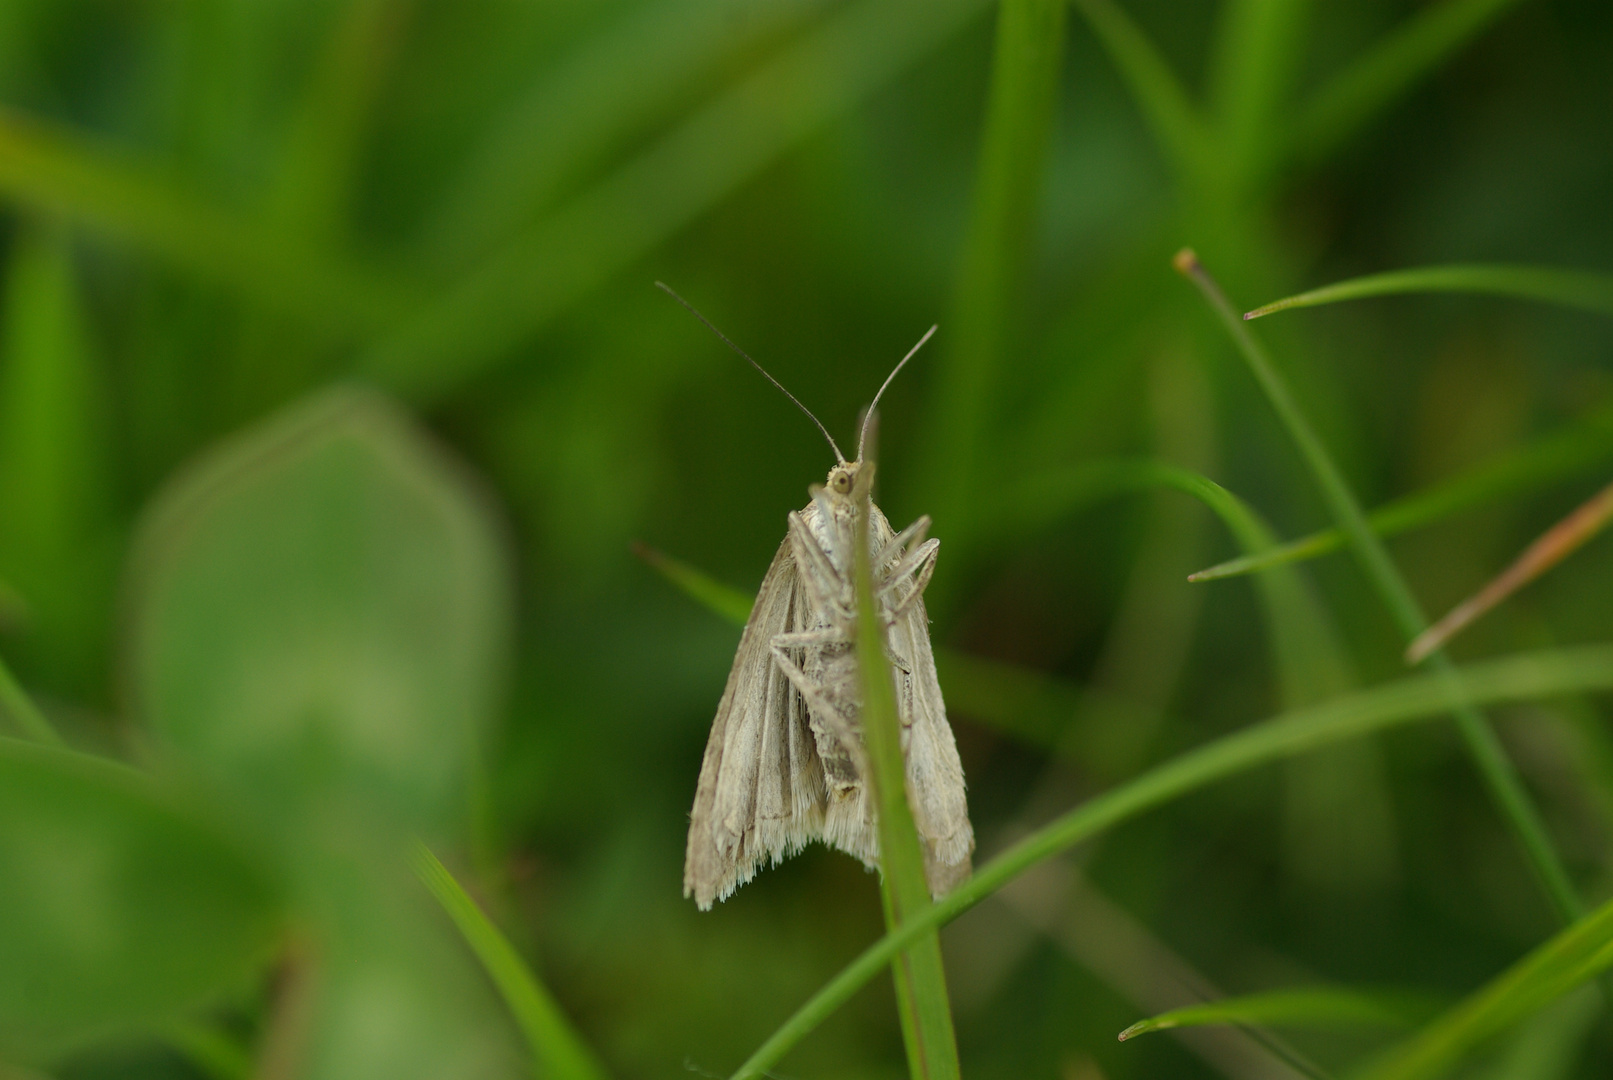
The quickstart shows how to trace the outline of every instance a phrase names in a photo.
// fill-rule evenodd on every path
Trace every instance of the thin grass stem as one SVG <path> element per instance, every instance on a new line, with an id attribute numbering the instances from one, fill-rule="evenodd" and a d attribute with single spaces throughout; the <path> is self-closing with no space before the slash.
<path id="1" fill-rule="evenodd" d="M 1177 269 L 1195 283 L 1226 326 L 1251 371 L 1298 448 L 1338 526 L 1346 534 L 1367 577 L 1409 644 L 1427 628 L 1423 613 L 1338 469 L 1274 365 L 1192 251 L 1185 248 L 1175 259 Z M 1556 913 L 1564 923 L 1572 922 L 1584 909 L 1533 803 L 1487 719 L 1470 704 L 1464 703 L 1461 684 L 1443 651 L 1434 653 L 1435 672 L 1449 684 L 1457 727 L 1504 818 L 1514 832 Z"/>
<path id="2" fill-rule="evenodd" d="M 8 666 L 0 658 L 0 708 L 6 712 L 26 738 L 39 743 L 55 746 L 63 746 L 64 742 L 53 726 L 18 682 Z"/>
<path id="3" fill-rule="evenodd" d="M 1451 680 L 1441 673 L 1415 675 L 1283 714 L 1243 729 L 1166 762 L 1130 782 L 1081 804 L 994 858 L 957 889 L 869 947 L 795 1012 L 733 1075 L 733 1080 L 747 1080 L 764 1075 L 791 1049 L 884 968 L 894 956 L 931 929 L 950 922 L 1036 864 L 1133 817 L 1214 782 L 1281 759 L 1396 725 L 1429 718 L 1448 712 L 1457 701 L 1482 704 L 1545 698 L 1562 694 L 1613 688 L 1613 644 L 1514 655 L 1461 668 L 1463 697 L 1453 696 Z"/>
<path id="4" fill-rule="evenodd" d="M 861 468 L 854 497 L 860 502 L 854 529 L 854 582 L 857 611 L 857 656 L 863 690 L 862 731 L 879 813 L 881 889 L 888 930 L 894 933 L 931 905 L 924 861 L 908 799 L 905 761 L 893 678 L 886 656 L 886 629 L 873 595 L 869 529 L 869 496 L 874 470 L 871 455 Z M 892 967 L 912 1080 L 958 1080 L 960 1070 L 938 934 L 934 928 L 894 959 Z"/>

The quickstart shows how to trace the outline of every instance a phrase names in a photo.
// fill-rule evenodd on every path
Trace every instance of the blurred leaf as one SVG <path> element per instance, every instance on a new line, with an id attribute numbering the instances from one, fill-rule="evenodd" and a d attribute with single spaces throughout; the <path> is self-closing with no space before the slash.
<path id="1" fill-rule="evenodd" d="M 1358 1074 L 1361 1080 L 1426 1080 L 1445 1075 L 1474 1046 L 1535 1013 L 1613 965 L 1613 901 L 1608 902 L 1553 937 L 1415 1035 Z"/>
<path id="2" fill-rule="evenodd" d="M 92 344 L 65 228 L 30 221 L 14 243 L 6 276 L 0 358 L 0 529 L 0 569 L 20 584 L 30 599 L 25 668 L 59 684 L 83 684 L 101 664 L 102 620 L 112 589 L 112 485 L 105 376 Z"/>
<path id="3" fill-rule="evenodd" d="M 476 955 L 523 1030 L 535 1061 L 541 1064 L 541 1074 L 563 1080 L 600 1080 L 608 1074 L 572 1027 L 552 995 L 482 909 L 424 844 L 415 844 L 411 859 L 416 875 L 442 906 Z"/>
<path id="4" fill-rule="evenodd" d="M 443 261 L 455 263 L 502 240 L 510 231 L 530 225 L 532 217 L 622 139 L 655 118 L 737 52 L 797 26 L 825 6 L 822 0 L 656 0 L 635 5 L 605 31 L 538 75 L 531 86 L 499 117 L 466 163 L 426 231 L 425 245 Z"/>
<path id="5" fill-rule="evenodd" d="M 1603 996 L 1594 988 L 1587 986 L 1567 995 L 1519 1025 L 1495 1060 L 1469 1076 L 1466 1080 L 1568 1080 L 1585 1051 L 1588 1038 L 1595 1030 L 1603 1009 Z"/>
<path id="6" fill-rule="evenodd" d="M 1414 1022 L 1408 1015 L 1427 1011 L 1428 1001 L 1422 996 L 1406 994 L 1386 995 L 1329 987 L 1305 987 L 1233 997 L 1175 1009 L 1135 1023 L 1120 1033 L 1120 1042 L 1146 1033 L 1175 1028 L 1208 1025 L 1274 1025 L 1329 1030 L 1369 1027 L 1406 1028 Z"/>
<path id="7" fill-rule="evenodd" d="M 1164 156 L 1183 178 L 1202 179 L 1216 167 L 1216 156 L 1207 125 L 1172 69 L 1139 27 L 1113 0 L 1075 0 L 1075 5 L 1093 29 L 1122 76 Z"/>
<path id="8" fill-rule="evenodd" d="M 1476 293 L 1547 302 L 1600 314 L 1613 315 L 1613 275 L 1542 267 L 1496 265 L 1446 265 L 1397 270 L 1355 278 L 1274 301 L 1245 314 L 1243 319 L 1250 320 L 1291 308 L 1310 307 L 1376 296 L 1416 293 Z"/>
<path id="9" fill-rule="evenodd" d="M 1602 466 L 1613 453 L 1613 407 L 1604 407 L 1530 444 L 1497 456 L 1451 479 L 1386 504 L 1369 514 L 1366 521 L 1378 536 L 1389 537 L 1513 495 L 1538 491 L 1548 484 Z M 1336 526 L 1256 554 L 1232 559 L 1191 575 L 1191 581 L 1208 581 L 1241 575 L 1282 563 L 1301 561 L 1337 550 L 1347 543 L 1343 533 Z"/>
<path id="10" fill-rule="evenodd" d="M 155 1023 L 240 982 L 267 958 L 281 922 L 279 900 L 264 873 L 198 814 L 178 808 L 143 777 L 126 768 L 74 753 L 0 739 L 0 1055 L 35 1061 L 91 1038 Z"/>
<path id="11" fill-rule="evenodd" d="M 138 541 L 133 572 L 135 602 L 128 656 L 137 705 L 163 743 L 206 768 L 275 816 L 292 810 L 326 813 L 328 798 L 385 813 L 392 828 L 441 829 L 459 820 L 478 741 L 494 707 L 505 648 L 510 588 L 494 525 L 468 479 L 388 401 L 360 389 L 327 392 L 227 442 L 182 475 L 152 507 Z"/>
<path id="12" fill-rule="evenodd" d="M 163 747 L 191 765 L 278 836 L 299 884 L 299 901 L 311 923 L 312 1029 L 297 1055 L 306 1078 L 504 1077 L 513 1064 L 506 1035 L 464 955 L 409 886 L 403 862 L 408 832 L 441 837 L 464 833 L 479 740 L 497 702 L 508 629 L 510 586 L 495 526 L 469 479 L 395 405 L 368 391 L 348 387 L 326 392 L 221 445 L 174 482 L 151 509 L 136 546 L 127 664 L 137 705 Z"/>
<path id="13" fill-rule="evenodd" d="M 998 423 L 1001 391 L 999 380 L 1015 338 L 1011 328 L 1020 321 L 1025 276 L 1030 265 L 1035 224 L 1045 178 L 1045 161 L 1054 126 L 1063 60 L 1066 0 L 1003 0 L 998 7 L 991 80 L 970 216 L 957 274 L 952 305 L 955 332 L 943 342 L 931 421 L 934 460 L 928 472 L 936 481 L 929 496 L 935 519 L 944 530 L 962 531 L 965 544 L 979 517 L 969 512 L 983 483 L 984 451 Z"/>
<path id="14" fill-rule="evenodd" d="M 1446 62 L 1453 54 L 1513 5 L 1518 0 L 1444 0 L 1423 8 L 1352 63 L 1320 91 L 1301 114 L 1295 135 L 1297 154 L 1313 163 L 1323 160 L 1373 118 Z"/>
<path id="15" fill-rule="evenodd" d="M 249 300 L 305 320 L 313 326 L 344 337 L 377 331 L 401 318 L 412 306 L 411 291 L 320 251 L 310 250 L 280 230 L 257 224 L 183 190 L 149 168 L 122 161 L 78 135 L 0 107 L 0 194 L 31 208 L 68 217 L 144 248 L 210 280 L 220 282 Z"/>
<path id="16" fill-rule="evenodd" d="M 643 153 L 563 205 L 394 332 L 386 335 L 360 357 L 360 370 L 417 400 L 438 397 L 494 364 L 509 349 L 542 328 L 566 308 L 721 201 L 810 134 L 946 38 L 984 7 L 983 0 L 860 0 L 679 125 Z"/>
<path id="17" fill-rule="evenodd" d="M 27 738 L 35 742 L 60 746 L 62 739 L 21 686 L 5 662 L 0 659 L 0 714 L 9 718 L 13 726 Z"/>
<path id="18" fill-rule="evenodd" d="M 738 1069 L 732 1080 L 760 1077 L 889 963 L 891 958 L 929 929 L 950 922 L 1036 864 L 1130 818 L 1214 782 L 1259 766 L 1398 724 L 1435 717 L 1449 711 L 1454 699 L 1479 704 L 1554 696 L 1565 693 L 1613 688 L 1613 646 L 1602 645 L 1517 655 L 1459 668 L 1461 697 L 1455 697 L 1449 678 L 1442 674 L 1407 677 L 1273 717 L 1191 750 L 1120 786 L 1084 802 L 998 855 L 952 892 L 903 927 L 871 945 L 804 1004 Z"/>

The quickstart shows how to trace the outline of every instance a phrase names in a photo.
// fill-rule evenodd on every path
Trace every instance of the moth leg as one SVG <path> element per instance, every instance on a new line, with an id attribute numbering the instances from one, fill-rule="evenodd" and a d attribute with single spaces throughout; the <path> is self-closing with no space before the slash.
<path id="1" fill-rule="evenodd" d="M 852 616 L 843 599 L 846 583 L 797 511 L 792 511 L 788 517 L 789 535 L 798 565 L 802 571 L 800 577 L 818 609 L 848 621 Z"/>
<path id="2" fill-rule="evenodd" d="M 807 675 L 796 662 L 791 650 L 846 643 L 845 635 L 832 627 L 818 630 L 777 634 L 770 641 L 770 651 L 779 667 L 807 703 L 813 717 L 831 731 L 837 741 L 851 753 L 858 756 L 860 766 L 861 742 L 859 735 L 846 721 L 836 704 L 825 692 L 829 688 Z"/>
<path id="3" fill-rule="evenodd" d="M 938 555 L 939 540 L 929 539 L 905 560 L 880 590 L 880 598 L 900 584 L 905 576 L 915 571 L 912 589 L 896 605 L 889 617 L 893 622 L 905 615 L 923 594 L 932 576 Z"/>
<path id="4" fill-rule="evenodd" d="M 895 536 L 880 549 L 873 563 L 876 570 L 895 559 L 900 552 L 905 552 L 911 545 L 922 544 L 932 521 L 928 515 L 923 515 Z"/>

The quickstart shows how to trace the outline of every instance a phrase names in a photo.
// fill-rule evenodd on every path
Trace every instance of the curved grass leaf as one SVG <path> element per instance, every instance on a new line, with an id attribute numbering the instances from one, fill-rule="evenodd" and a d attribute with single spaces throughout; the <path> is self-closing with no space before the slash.
<path id="1" fill-rule="evenodd" d="M 628 163 L 560 207 L 461 282 L 360 355 L 358 369 L 417 400 L 440 396 L 488 367 L 583 296 L 725 198 L 799 142 L 958 29 L 985 7 L 983 0 L 860 0 L 697 112 Z"/>
<path id="2" fill-rule="evenodd" d="M 1354 278 L 1271 302 L 1243 315 L 1247 321 L 1288 309 L 1310 307 L 1378 296 L 1417 293 L 1474 293 L 1545 302 L 1600 314 L 1613 315 L 1613 274 L 1526 266 L 1457 264 L 1397 270 Z"/>
<path id="3" fill-rule="evenodd" d="M 1364 574 L 1408 642 L 1418 637 L 1428 625 L 1418 603 L 1378 537 L 1372 531 L 1359 503 L 1276 367 L 1236 313 L 1219 286 L 1190 249 L 1182 249 L 1173 262 L 1178 271 L 1194 283 L 1228 331 L 1250 371 L 1292 439 L 1339 528 L 1346 534 Z M 1486 717 L 1466 701 L 1450 661 L 1442 651 L 1434 653 L 1435 667 L 1449 683 L 1453 717 L 1466 746 L 1499 811 L 1515 835 L 1551 904 L 1566 924 L 1584 911 L 1539 813 Z"/>
<path id="4" fill-rule="evenodd" d="M 1499 455 L 1451 479 L 1386 504 L 1367 515 L 1368 524 L 1378 536 L 1388 537 L 1445 519 L 1461 511 L 1490 504 L 1603 466 L 1613 454 L 1613 407 L 1604 407 L 1526 446 Z M 1254 572 L 1271 566 L 1313 558 L 1342 548 L 1347 543 L 1343 532 L 1334 527 L 1256 554 L 1241 556 L 1190 575 L 1189 581 L 1210 581 Z"/>
<path id="5" fill-rule="evenodd" d="M 1409 1028 L 1415 1015 L 1427 1011 L 1427 1001 L 1414 995 L 1369 994 L 1358 991 L 1329 987 L 1309 987 L 1258 993 L 1174 1009 L 1131 1025 L 1118 1035 L 1120 1042 L 1151 1032 L 1191 1026 L 1252 1024 L 1329 1030 L 1366 1028 Z"/>
<path id="6" fill-rule="evenodd" d="M 1431 718 L 1449 711 L 1454 700 L 1483 704 L 1613 688 L 1613 645 L 1516 655 L 1460 668 L 1461 698 L 1455 697 L 1449 679 L 1440 674 L 1412 676 L 1280 715 L 1253 725 L 1170 760 L 1130 782 L 1083 803 L 980 867 L 974 877 L 900 929 L 872 944 L 802 1006 L 735 1072 L 733 1080 L 763 1076 L 792 1048 L 885 967 L 892 957 L 929 929 L 950 922 L 1036 864 L 1122 822 L 1207 785 L 1261 765 L 1396 725 Z"/>
<path id="7" fill-rule="evenodd" d="M 535 1061 L 542 1064 L 541 1074 L 559 1080 L 603 1080 L 608 1074 L 572 1026 L 551 994 L 483 910 L 425 845 L 417 842 L 412 849 L 410 861 L 417 876 L 447 913 L 480 962 L 524 1032 Z"/>
<path id="8" fill-rule="evenodd" d="M 1360 128 L 1434 71 L 1462 46 L 1512 6 L 1517 0 L 1446 0 L 1422 9 L 1335 77 L 1302 112 L 1295 135 L 1298 156 L 1313 163 L 1325 159 Z"/>
<path id="9" fill-rule="evenodd" d="M 0 658 L 0 711 L 23 736 L 35 742 L 50 745 L 61 745 L 62 741 L 55 729 L 19 683 L 4 660 Z"/>
<path id="10" fill-rule="evenodd" d="M 155 1025 L 242 983 L 268 956 L 284 921 L 279 891 L 259 865 L 201 815 L 176 804 L 145 778 L 124 766 L 64 750 L 0 739 L 0 1059 L 39 1061 L 91 1039 Z"/>
<path id="11" fill-rule="evenodd" d="M 1433 1080 L 1449 1071 L 1472 1047 L 1529 1016 L 1613 966 L 1613 901 L 1608 902 L 1553 937 L 1404 1043 L 1358 1073 L 1358 1080 Z"/>

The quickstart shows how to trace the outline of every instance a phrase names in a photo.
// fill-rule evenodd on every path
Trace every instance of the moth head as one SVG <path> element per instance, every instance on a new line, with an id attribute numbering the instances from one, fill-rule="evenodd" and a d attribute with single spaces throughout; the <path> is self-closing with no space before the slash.
<path id="1" fill-rule="evenodd" d="M 859 461 L 851 462 L 840 461 L 829 473 L 824 487 L 834 496 L 842 498 L 849 498 L 862 493 L 865 488 L 871 484 L 874 470 L 873 464 Z"/>

